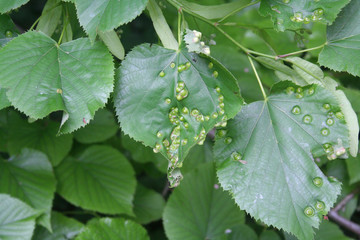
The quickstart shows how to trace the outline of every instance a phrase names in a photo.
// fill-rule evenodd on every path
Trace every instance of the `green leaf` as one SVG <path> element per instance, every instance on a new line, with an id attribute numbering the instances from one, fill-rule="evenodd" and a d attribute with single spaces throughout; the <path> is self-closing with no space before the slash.
<path id="1" fill-rule="evenodd" d="M 10 42 L 0 50 L 0 86 L 8 88 L 7 96 L 13 106 L 32 118 L 37 119 L 45 117 L 51 112 L 60 110 L 64 111 L 61 129 L 61 133 L 69 133 L 86 124 L 93 118 L 95 111 L 104 106 L 113 88 L 113 66 L 112 57 L 102 43 L 96 42 L 92 45 L 88 39 L 81 38 L 58 46 L 54 40 L 42 33 L 32 31 L 21 35 Z"/>
<path id="2" fill-rule="evenodd" d="M 6 194 L 0 194 L 0 213 L 0 238 L 6 240 L 15 240 L 19 239 L 24 240 L 30 240 L 34 230 L 35 226 L 35 220 L 39 213 L 33 209 L 26 204 L 21 201 Z"/>
<path id="3" fill-rule="evenodd" d="M 172 2 L 186 10 L 207 19 L 219 19 L 224 17 L 230 14 L 237 12 L 246 7 L 250 5 L 251 5 L 252 0 L 239 0 L 227 3 L 215 5 L 202 5 L 184 0 L 172 0 L 169 2 Z"/>
<path id="4" fill-rule="evenodd" d="M 181 240 L 218 239 L 225 234 L 226 229 L 231 229 L 237 225 L 245 222 L 245 214 L 237 207 L 229 194 L 225 192 L 219 187 L 215 172 L 214 163 L 206 163 L 197 168 L 185 175 L 185 177 L 181 185 L 174 190 L 169 199 L 165 208 L 163 219 L 165 230 L 167 237 L 172 240 Z"/>
<path id="5" fill-rule="evenodd" d="M 39 223 L 49 229 L 51 229 L 50 220 L 50 213 L 52 206 L 52 202 L 56 186 L 56 182 L 52 168 L 52 167 L 46 156 L 42 153 L 34 150 L 23 149 L 19 155 L 12 157 L 8 160 L 0 159 L 0 192 L 8 194 L 21 200 L 43 213 L 39 220 Z"/>
<path id="6" fill-rule="evenodd" d="M 30 0 L 12 0 L 10 1 L 1 1 L 0 4 L 0 13 L 5 13 L 13 9 L 15 9 L 28 2 Z"/>
<path id="7" fill-rule="evenodd" d="M 358 157 L 348 157 L 350 158 L 346 159 L 347 171 L 350 179 L 349 182 L 351 184 L 353 184 L 360 181 L 360 156 L 356 156 Z"/>
<path id="8" fill-rule="evenodd" d="M 61 214 L 56 212 L 52 212 L 51 215 L 51 219 L 52 233 L 50 233 L 47 229 L 40 227 L 36 229 L 33 237 L 32 240 L 64 240 L 73 239 L 76 235 L 80 233 L 80 232 L 84 226 L 83 224 L 74 219 L 70 218 L 67 217 Z"/>
<path id="9" fill-rule="evenodd" d="M 350 238 L 344 235 L 344 234 L 337 224 L 327 221 L 323 221 L 318 230 L 316 230 L 315 240 L 325 240 L 323 239 L 330 240 L 350 240 Z"/>
<path id="10" fill-rule="evenodd" d="M 219 180 L 224 189 L 231 192 L 237 204 L 255 218 L 265 223 L 292 233 L 300 239 L 312 239 L 313 235 L 312 227 L 317 227 L 322 219 L 322 215 L 326 214 L 333 205 L 340 191 L 340 183 L 324 175 L 314 162 L 315 157 L 327 154 L 330 159 L 338 157 L 346 157 L 345 149 L 349 147 L 348 136 L 348 130 L 344 121 L 340 114 L 334 114 L 340 111 L 340 107 L 334 95 L 322 87 L 315 85 L 300 87 L 290 82 L 281 82 L 273 86 L 271 95 L 264 101 L 255 102 L 244 107 L 234 120 L 229 120 L 227 128 L 218 132 L 214 152 L 217 163 Z M 320 202 L 320 208 L 316 210 L 315 205 Z M 317 179 L 317 186 L 312 182 Z M 304 213 L 308 210 L 309 217 Z"/>
<path id="11" fill-rule="evenodd" d="M 141 224 L 147 224 L 154 221 L 161 219 L 164 207 L 165 207 L 165 202 L 164 198 L 160 194 L 153 190 L 146 188 L 141 185 L 137 185 L 134 201 L 134 212 L 136 216 L 136 221 Z"/>
<path id="12" fill-rule="evenodd" d="M 53 36 L 52 35 L 56 29 L 60 20 L 62 14 L 62 10 L 61 1 L 59 0 L 48 0 L 45 5 L 41 16 L 36 28 L 36 30 L 40 31 L 44 33 L 49 36 Z"/>
<path id="13" fill-rule="evenodd" d="M 114 29 L 120 26 L 120 25 L 128 23 L 142 13 L 146 6 L 148 0 L 75 0 L 77 10 L 77 14 L 79 19 L 80 24 L 82 25 L 92 41 L 94 40 L 98 31 L 106 32 Z"/>
<path id="14" fill-rule="evenodd" d="M 230 232 L 228 238 L 226 239 L 233 240 L 257 240 L 259 239 L 256 233 L 252 228 L 245 224 L 238 224 L 238 225 L 230 229 L 232 231 L 227 231 Z"/>
<path id="15" fill-rule="evenodd" d="M 114 30 L 110 30 L 112 31 L 104 32 L 99 31 L 98 33 L 100 37 L 105 44 L 108 48 L 111 53 L 118 58 L 118 59 L 123 60 L 125 55 L 125 51 L 123 46 L 117 34 Z"/>
<path id="16" fill-rule="evenodd" d="M 116 134 L 118 127 L 113 113 L 106 109 L 100 109 L 95 115 L 94 120 L 90 121 L 88 125 L 76 131 L 74 134 L 75 139 L 80 142 L 86 144 L 93 143 L 102 142 L 110 138 Z"/>
<path id="17" fill-rule="evenodd" d="M 80 156 L 76 158 L 70 156 L 64 159 L 59 166 L 55 168 L 55 172 L 58 182 L 58 192 L 61 196 L 74 205 L 79 206 L 85 209 L 92 210 L 107 214 L 118 214 L 123 213 L 129 215 L 133 215 L 132 208 L 132 202 L 135 191 L 136 181 L 132 167 L 125 157 L 119 151 L 107 146 L 91 146 L 84 151 Z"/>
<path id="18" fill-rule="evenodd" d="M 0 87 L 0 110 L 4 108 L 9 107 L 11 104 L 6 96 L 6 89 Z"/>
<path id="19" fill-rule="evenodd" d="M 9 15 L 1 15 L 0 13 L 0 48 L 4 46 L 10 40 L 18 35 L 18 32 L 14 23 Z"/>
<path id="20" fill-rule="evenodd" d="M 234 117 L 241 107 L 242 101 L 238 87 L 233 76 L 219 63 L 214 59 L 188 52 L 184 49 L 177 51 L 166 49 L 156 45 L 143 44 L 134 48 L 127 56 L 117 73 L 117 78 L 115 102 L 116 111 L 123 131 L 136 140 L 144 143 L 144 145 L 153 147 L 155 152 L 160 152 L 170 160 L 168 175 L 172 186 L 178 185 L 182 177 L 179 168 L 191 147 L 197 143 L 202 144 L 208 131 L 217 123 L 222 124 L 229 118 Z"/>
<path id="21" fill-rule="evenodd" d="M 300 1 L 296 0 L 262 0 L 260 5 L 259 12 L 264 16 L 270 15 L 272 20 L 274 23 L 274 28 L 279 31 L 284 31 L 287 29 L 296 30 L 302 27 L 303 23 L 307 24 L 311 22 L 320 22 L 330 24 L 333 22 L 340 11 L 344 6 L 350 2 L 350 0 L 332 0 L 324 1 L 304 0 Z"/>
<path id="22" fill-rule="evenodd" d="M 360 76 L 360 71 L 359 67 L 360 61 L 360 50 L 359 46 L 360 36 L 360 1 L 351 1 L 350 4 L 343 9 L 334 23 L 327 28 L 327 43 L 319 56 L 318 60 L 320 64 L 336 71 L 346 71 L 356 76 Z"/>
<path id="23" fill-rule="evenodd" d="M 280 236 L 274 231 L 272 230 L 266 230 L 262 232 L 259 238 L 259 240 L 281 240 Z"/>
<path id="24" fill-rule="evenodd" d="M 148 240 L 150 239 L 147 234 L 146 230 L 140 225 L 132 221 L 123 219 L 111 218 L 102 218 L 100 219 L 94 219 L 89 222 L 85 228 L 84 231 L 79 234 L 76 238 L 76 240 L 96 240 L 100 239 L 113 240 Z"/>
<path id="25" fill-rule="evenodd" d="M 33 123 L 29 123 L 26 119 L 22 119 L 20 115 L 14 111 L 10 111 L 8 114 L 8 124 L 7 126 L 9 134 L 8 135 L 8 149 L 10 154 L 13 155 L 20 153 L 22 149 L 26 147 L 39 150 L 46 154 L 53 166 L 57 166 L 64 158 L 68 154 L 71 149 L 72 145 L 72 135 L 68 134 L 66 135 L 56 136 L 59 128 L 59 123 L 50 120 L 42 121 L 37 121 Z"/>

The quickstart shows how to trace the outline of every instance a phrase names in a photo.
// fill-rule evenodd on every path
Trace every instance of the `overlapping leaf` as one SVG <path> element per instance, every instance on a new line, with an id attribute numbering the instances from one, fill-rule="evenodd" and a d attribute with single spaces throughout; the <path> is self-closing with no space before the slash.
<path id="1" fill-rule="evenodd" d="M 0 13 L 5 13 L 13 9 L 15 9 L 28 2 L 30 0 L 12 0 L 10 1 L 1 1 L 0 4 Z"/>
<path id="2" fill-rule="evenodd" d="M 154 45 L 145 44 L 134 48 L 127 56 L 119 70 L 117 76 L 115 103 L 116 111 L 123 131 L 138 141 L 142 142 L 147 146 L 153 147 L 155 152 L 160 152 L 170 160 L 168 175 L 172 186 L 176 186 L 182 177 L 179 168 L 191 147 L 197 143 L 202 144 L 208 131 L 213 128 L 215 124 L 223 122 L 235 116 L 242 104 L 239 90 L 234 78 L 223 66 L 213 59 L 188 52 L 183 48 L 178 51 L 167 49 Z"/>
<path id="3" fill-rule="evenodd" d="M 336 71 L 346 71 L 356 76 L 360 76 L 360 67 L 359 69 L 360 61 L 360 2 L 352 0 L 350 4 L 343 9 L 334 23 L 327 28 L 327 42 L 319 56 L 319 63 L 324 66 Z"/>
<path id="4" fill-rule="evenodd" d="M 148 240 L 150 239 L 148 235 L 146 230 L 140 225 L 132 221 L 119 218 L 103 218 L 99 219 L 94 219 L 89 222 L 85 228 L 84 231 L 79 234 L 76 238 L 76 240 L 97 240 L 99 239 L 116 240 L 120 239 L 125 240 Z"/>
<path id="5" fill-rule="evenodd" d="M 132 167 L 125 157 L 115 149 L 107 146 L 91 146 L 84 151 L 82 155 L 76 158 L 70 156 L 64 159 L 59 166 L 55 168 L 55 172 L 58 182 L 58 193 L 68 201 L 77 206 L 87 209 L 110 214 L 117 214 L 124 213 L 129 215 L 133 215 L 132 204 L 136 181 Z"/>
<path id="6" fill-rule="evenodd" d="M 230 195 L 222 190 L 217 181 L 214 164 L 210 162 L 201 165 L 197 168 L 185 175 L 184 180 L 180 186 L 176 188 L 170 197 L 164 211 L 163 220 L 167 237 L 172 240 L 178 240 L 223 239 L 226 230 L 235 229 L 240 224 L 245 222 L 244 214 L 235 204 Z"/>
<path id="7" fill-rule="evenodd" d="M 68 134 L 66 135 L 56 136 L 59 128 L 59 123 L 50 120 L 44 121 L 37 121 L 33 123 L 29 123 L 26 119 L 22 119 L 20 115 L 14 111 L 9 111 L 8 116 L 8 140 L 7 147 L 10 154 L 13 155 L 20 153 L 23 148 L 30 148 L 39 150 L 45 153 L 48 157 L 52 165 L 55 166 L 59 164 L 69 152 L 72 146 L 72 135 Z"/>
<path id="8" fill-rule="evenodd" d="M 96 110 L 105 105 L 108 97 L 113 88 L 113 65 L 112 58 L 105 46 L 101 42 L 96 42 L 92 45 L 88 39 L 79 39 L 60 45 L 44 34 L 39 32 L 28 32 L 16 38 L 0 50 L 0 83 L 1 87 L 7 88 L 7 96 L 13 106 L 34 119 L 42 118 L 54 111 L 60 110 L 64 111 L 61 129 L 62 134 L 71 132 L 89 122 L 93 117 Z"/>
<path id="9" fill-rule="evenodd" d="M 348 135 L 348 130 L 336 98 L 331 92 L 317 85 L 311 85 L 304 87 L 300 87 L 290 82 L 281 82 L 273 87 L 271 95 L 264 101 L 255 102 L 244 107 L 234 120 L 230 120 L 226 129 L 219 130 L 214 152 L 217 162 L 219 180 L 224 189 L 230 191 L 238 205 L 249 213 L 256 219 L 260 219 L 265 223 L 292 233 L 300 239 L 312 239 L 313 235 L 312 227 L 317 227 L 322 219 L 322 215 L 327 213 L 333 205 L 340 191 L 340 183 L 332 178 L 327 179 L 314 162 L 314 157 L 327 154 L 329 158 L 346 157 L 346 150 L 349 146 Z"/>
<path id="10" fill-rule="evenodd" d="M 302 24 L 307 24 L 311 22 L 321 22 L 331 24 L 335 19 L 338 14 L 343 7 L 351 1 L 349 0 L 329 0 L 325 1 L 303 0 L 262 0 L 259 10 L 261 14 L 265 16 L 270 15 L 274 23 L 274 28 L 280 31 L 285 31 L 283 30 L 290 29 L 295 30 L 301 28 Z"/>
<path id="11" fill-rule="evenodd" d="M 106 32 L 114 29 L 132 20 L 138 16 L 145 8 L 148 0 L 75 0 L 77 10 L 77 14 L 81 25 L 82 25 L 92 41 L 94 40 L 98 31 Z"/>
<path id="12" fill-rule="evenodd" d="M 39 221 L 41 225 L 45 226 L 46 228 L 51 229 L 50 220 L 50 213 L 52 206 L 52 202 L 54 195 L 56 182 L 52 168 L 52 167 L 46 156 L 42 153 L 34 150 L 23 149 L 20 155 L 13 157 L 8 160 L 0 159 L 0 193 L 6 193 L 23 201 L 38 210 L 44 215 L 40 217 Z"/>
<path id="13" fill-rule="evenodd" d="M 6 194 L 0 194 L 0 213 L 0 239 L 7 239 L 11 240 L 14 239 L 30 240 L 34 230 L 35 226 L 35 220 L 39 213 L 33 209 L 26 204 L 21 201 Z"/>

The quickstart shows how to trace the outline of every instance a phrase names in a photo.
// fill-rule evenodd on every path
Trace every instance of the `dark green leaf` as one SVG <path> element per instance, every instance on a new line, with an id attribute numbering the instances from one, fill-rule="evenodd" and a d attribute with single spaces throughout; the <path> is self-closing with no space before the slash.
<path id="1" fill-rule="evenodd" d="M 324 66 L 336 71 L 346 71 L 354 75 L 360 76 L 360 71 L 359 67 L 360 63 L 360 43 L 359 45 L 360 37 L 360 2 L 355 0 L 354 0 L 342 10 L 339 16 L 333 24 L 327 28 L 327 43 L 319 56 L 319 63 Z"/>
<path id="2" fill-rule="evenodd" d="M 6 194 L 0 194 L 0 230 L 0 238 L 6 240 L 15 240 L 19 239 L 24 240 L 30 240 L 34 230 L 35 226 L 35 220 L 39 213 L 33 209 L 26 204 L 21 201 Z"/>
<path id="3" fill-rule="evenodd" d="M 100 219 L 94 219 L 89 222 L 83 231 L 76 238 L 76 240 L 97 240 L 101 239 L 112 240 L 149 240 L 146 230 L 140 225 L 132 221 L 123 219 L 109 218 L 102 218 Z"/>
<path id="4" fill-rule="evenodd" d="M 10 154 L 13 155 L 20 153 L 22 149 L 26 147 L 36 149 L 41 151 L 45 153 L 48 157 L 53 166 L 57 166 L 64 158 L 69 152 L 72 146 L 72 135 L 68 134 L 66 135 L 56 136 L 59 128 L 59 123 L 54 122 L 50 120 L 44 121 L 37 121 L 33 123 L 30 123 L 26 120 L 21 118 L 19 114 L 14 111 L 10 111 L 8 114 L 8 149 Z"/>
<path id="5" fill-rule="evenodd" d="M 270 15 L 274 24 L 274 28 L 280 31 L 288 29 L 296 30 L 302 27 L 303 23 L 307 24 L 311 22 L 321 22 L 330 24 L 333 22 L 340 11 L 350 0 L 329 0 L 325 1 L 303 0 L 262 0 L 259 10 L 261 14 L 265 16 Z"/>
<path id="6" fill-rule="evenodd" d="M 231 231 L 231 233 L 228 229 L 228 232 L 230 232 L 228 238 L 226 239 L 233 240 L 258 240 L 258 237 L 255 231 L 251 228 L 245 224 L 240 224 L 230 229 Z"/>
<path id="7" fill-rule="evenodd" d="M 30 0 L 13 0 L 7 1 L 7 0 L 5 1 L 1 1 L 0 4 L 0 13 L 5 13 L 13 9 L 15 9 L 28 2 Z"/>
<path id="8" fill-rule="evenodd" d="M 322 87 L 315 85 L 300 87 L 288 82 L 281 82 L 274 86 L 271 94 L 266 100 L 253 103 L 244 107 L 234 120 L 230 120 L 226 129 L 219 130 L 214 152 L 218 165 L 218 176 L 223 188 L 231 192 L 238 205 L 252 215 L 255 219 L 259 219 L 265 223 L 292 233 L 300 239 L 311 239 L 313 235 L 312 227 L 317 227 L 322 219 L 322 215 L 327 213 L 336 200 L 340 190 L 340 183 L 331 179 L 328 180 L 314 162 L 315 157 L 327 154 L 330 159 L 338 157 L 346 157 L 345 150 L 349 147 L 348 130 L 343 118 L 340 113 L 340 108 L 334 95 Z M 320 201 L 320 208 L 316 210 L 315 205 Z M 318 186 L 313 183 L 314 179 L 318 180 Z M 307 209 L 309 217 L 304 213 Z"/>
<path id="9" fill-rule="evenodd" d="M 94 120 L 90 121 L 88 125 L 76 131 L 74 134 L 75 139 L 80 142 L 86 144 L 93 143 L 102 142 L 110 138 L 115 135 L 118 129 L 118 126 L 114 117 L 113 113 L 106 109 L 100 109 L 95 115 Z"/>
<path id="10" fill-rule="evenodd" d="M 32 240 L 64 240 L 73 239 L 82 229 L 84 227 L 83 224 L 74 219 L 70 218 L 67 217 L 61 214 L 56 212 L 52 212 L 51 215 L 51 219 L 52 233 L 50 233 L 47 229 L 40 227 L 36 229 L 33 237 Z"/>
<path id="11" fill-rule="evenodd" d="M 144 143 L 144 145 L 153 147 L 155 152 L 160 152 L 169 159 L 171 164 L 168 171 L 168 175 L 172 186 L 178 185 L 182 177 L 179 168 L 191 147 L 197 143 L 202 144 L 208 131 L 217 123 L 221 124 L 229 118 L 234 117 L 241 107 L 242 103 L 238 87 L 233 76 L 220 64 L 216 60 L 187 52 L 185 48 L 178 51 L 166 49 L 156 45 L 144 44 L 133 49 L 127 56 L 118 72 L 115 94 L 115 107 L 123 131 L 135 139 Z"/>
<path id="12" fill-rule="evenodd" d="M 174 240 L 187 240 L 218 239 L 224 235 L 227 229 L 231 229 L 241 223 L 244 223 L 244 213 L 235 204 L 230 195 L 222 190 L 218 184 L 213 163 L 206 163 L 186 174 L 182 184 L 176 188 L 170 197 L 164 211 L 163 220 L 166 233 L 169 239 Z"/>
<path id="13" fill-rule="evenodd" d="M 350 240 L 350 238 L 344 235 L 344 234 L 340 228 L 339 227 L 339 226 L 331 222 L 327 221 L 323 221 L 318 230 L 315 231 L 316 235 L 315 236 L 315 240 Z"/>
<path id="14" fill-rule="evenodd" d="M 89 40 L 84 38 L 75 40 L 58 46 L 56 42 L 49 37 L 42 33 L 32 31 L 21 35 L 10 42 L 4 47 L 0 49 L 0 86 L 8 88 L 7 96 L 13 106 L 31 117 L 35 119 L 43 118 L 52 112 L 60 110 L 64 111 L 61 129 L 61 133 L 68 133 L 73 131 L 89 122 L 93 118 L 95 111 L 104 106 L 113 88 L 113 65 L 112 58 L 104 45 L 100 42 L 96 42 L 92 45 Z M 102 59 L 98 62 L 96 59 Z"/>
<path id="15" fill-rule="evenodd" d="M 93 42 L 95 38 L 98 31 L 106 32 L 114 29 L 120 26 L 120 25 L 128 23 L 142 13 L 146 6 L 148 0 L 75 0 L 76 7 L 77 9 L 77 13 L 80 23 L 88 34 L 90 38 Z"/>
<path id="16" fill-rule="evenodd" d="M 107 146 L 91 146 L 85 150 L 81 156 L 76 158 L 70 156 L 64 159 L 56 169 L 55 167 L 55 172 L 58 182 L 58 193 L 68 201 L 77 206 L 87 209 L 109 214 L 117 214 L 124 213 L 129 215 L 133 215 L 132 208 L 132 203 L 136 182 L 132 167 L 125 157 L 119 151 Z"/>
<path id="17" fill-rule="evenodd" d="M 0 14 L 0 48 L 4 46 L 10 40 L 18 35 L 18 32 L 14 23 L 9 15 L 5 15 Z"/>

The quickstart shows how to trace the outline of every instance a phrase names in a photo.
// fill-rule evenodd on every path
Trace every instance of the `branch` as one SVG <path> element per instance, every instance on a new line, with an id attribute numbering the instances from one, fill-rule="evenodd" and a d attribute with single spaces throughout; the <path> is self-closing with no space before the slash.
<path id="1" fill-rule="evenodd" d="M 356 189 L 348 195 L 335 206 L 328 214 L 329 217 L 335 222 L 341 226 L 342 226 L 352 232 L 360 236 L 360 225 L 357 224 L 341 216 L 340 216 L 338 212 L 345 207 L 348 202 L 360 191 L 359 187 L 358 189 Z"/>

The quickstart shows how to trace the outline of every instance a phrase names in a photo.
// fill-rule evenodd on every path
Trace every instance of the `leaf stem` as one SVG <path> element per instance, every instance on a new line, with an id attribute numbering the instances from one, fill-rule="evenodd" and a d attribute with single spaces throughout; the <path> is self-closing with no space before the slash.
<path id="1" fill-rule="evenodd" d="M 298 51 L 286 54 L 276 56 L 279 58 L 282 58 L 294 55 L 301 53 L 302 53 L 315 50 L 319 49 L 324 47 L 326 43 L 323 44 L 316 47 L 305 49 Z"/>
<path id="2" fill-rule="evenodd" d="M 250 56 L 248 54 L 248 58 L 254 72 L 257 79 L 259 85 L 262 92 L 262 94 L 264 98 L 265 101 L 267 98 L 267 96 L 264 89 L 259 76 L 256 69 Z"/>
<path id="3" fill-rule="evenodd" d="M 64 13 L 63 18 L 65 19 L 64 21 L 64 25 L 60 36 L 58 41 L 58 45 L 60 45 L 66 29 L 68 24 L 68 16 L 67 7 L 65 10 L 66 13 Z"/>
<path id="4" fill-rule="evenodd" d="M 180 7 L 178 10 L 178 42 L 180 48 L 181 42 L 181 14 L 182 10 Z"/>
<path id="5" fill-rule="evenodd" d="M 48 13 L 57 7 L 61 5 L 61 3 L 59 3 L 57 4 L 52 7 L 48 9 L 44 12 L 42 14 L 32 25 L 29 30 L 29 31 L 33 30 L 36 25 L 40 20 L 40 19 L 46 15 Z"/>

